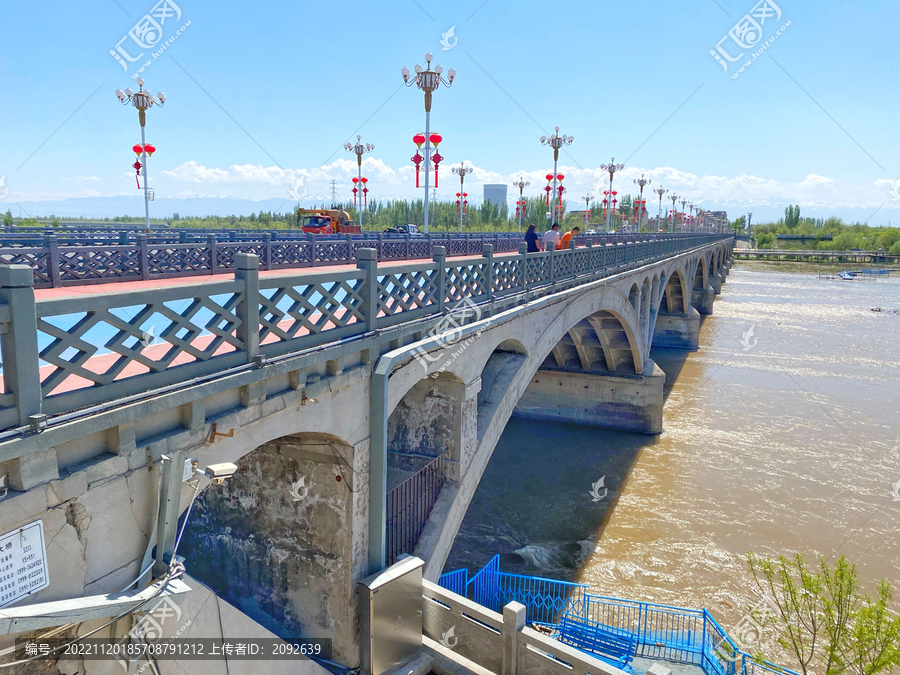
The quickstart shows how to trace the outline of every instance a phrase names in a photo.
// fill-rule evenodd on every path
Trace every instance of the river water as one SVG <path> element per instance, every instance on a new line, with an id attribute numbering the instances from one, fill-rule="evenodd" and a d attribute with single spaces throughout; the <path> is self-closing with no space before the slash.
<path id="1" fill-rule="evenodd" d="M 710 316 L 703 319 L 699 352 L 654 349 L 651 356 L 667 374 L 664 433 L 655 437 L 513 418 L 508 425 L 469 508 L 445 569 L 478 568 L 499 552 L 502 570 L 585 582 L 600 594 L 688 607 L 707 607 L 728 631 L 740 620 L 754 599 L 745 556 L 750 551 L 766 555 L 802 553 L 809 559 L 846 557 L 857 564 L 864 590 L 872 591 L 880 578 L 900 587 L 900 499 L 894 499 L 900 487 L 900 277 L 864 283 L 821 280 L 814 274 L 771 271 L 771 267 L 740 265 L 731 272 Z"/>

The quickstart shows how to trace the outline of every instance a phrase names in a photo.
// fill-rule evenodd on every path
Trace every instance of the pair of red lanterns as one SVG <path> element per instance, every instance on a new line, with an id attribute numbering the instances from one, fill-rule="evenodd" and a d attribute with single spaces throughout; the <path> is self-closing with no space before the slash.
<path id="1" fill-rule="evenodd" d="M 617 195 L 617 191 L 613 191 L 611 192 L 613 198 L 611 202 L 612 211 L 613 216 L 616 212 L 617 199 L 615 199 L 616 195 Z M 610 204 L 606 198 L 603 201 L 604 208 L 607 208 Z M 610 191 L 604 191 L 603 195 L 610 195 Z"/>
<path id="2" fill-rule="evenodd" d="M 543 189 L 546 193 L 546 205 L 549 206 L 551 193 L 553 189 L 550 184 L 554 178 L 554 174 L 548 173 L 545 177 L 549 184 Z M 559 183 L 557 189 L 560 201 L 565 188 L 562 185 L 562 181 L 566 177 L 562 174 L 556 174 L 556 179 Z"/>
<path id="3" fill-rule="evenodd" d="M 357 206 L 357 197 L 358 193 L 361 193 L 364 209 L 367 205 L 367 194 L 369 190 L 366 186 L 368 178 L 364 176 L 360 178 L 353 176 L 352 181 L 354 185 L 352 192 L 354 196 L 354 206 Z M 360 183 L 362 185 L 361 190 L 357 187 Z"/>
<path id="4" fill-rule="evenodd" d="M 456 193 L 457 200 L 456 203 L 456 212 L 459 213 L 461 201 L 462 198 L 463 215 L 467 214 L 467 205 L 468 203 L 467 198 L 468 194 L 464 192 L 462 193 Z"/>
<path id="5" fill-rule="evenodd" d="M 139 178 L 140 172 L 142 165 L 138 158 L 145 152 L 150 157 L 156 150 L 155 145 L 149 144 L 136 144 L 132 147 L 132 151 L 136 154 L 137 158 L 132 166 L 136 172 L 136 183 L 139 190 L 141 188 Z"/>
<path id="6" fill-rule="evenodd" d="M 418 133 L 413 136 L 413 141 L 417 149 L 415 154 L 411 159 L 416 167 L 416 188 L 420 187 L 420 164 L 424 161 L 424 157 L 418 152 L 426 141 L 426 136 L 422 133 Z M 428 139 L 434 148 L 434 152 L 431 156 L 431 160 L 434 164 L 435 179 L 434 180 L 434 187 L 438 188 L 438 172 L 439 164 L 444 158 L 438 153 L 437 148 L 440 143 L 443 140 L 441 135 L 437 133 L 431 133 Z"/>

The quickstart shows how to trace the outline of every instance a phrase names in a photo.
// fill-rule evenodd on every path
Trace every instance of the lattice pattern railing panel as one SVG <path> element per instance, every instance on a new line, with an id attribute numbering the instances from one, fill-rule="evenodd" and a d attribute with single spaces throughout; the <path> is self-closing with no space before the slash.
<path id="1" fill-rule="evenodd" d="M 350 259 L 349 248 L 346 241 L 322 241 L 316 243 L 316 262 L 326 263 L 333 262 L 345 261 Z"/>
<path id="2" fill-rule="evenodd" d="M 386 240 L 382 242 L 381 253 L 381 259 L 385 260 L 398 259 L 405 259 L 407 247 L 405 241 L 388 241 Z"/>
<path id="3" fill-rule="evenodd" d="M 126 247 L 92 247 L 76 250 L 59 250 L 59 268 L 61 281 L 116 278 L 134 276 L 140 277 L 140 254 L 138 249 Z"/>
<path id="4" fill-rule="evenodd" d="M 529 257 L 526 262 L 526 274 L 528 284 L 541 283 L 550 279 L 549 268 L 549 264 L 550 256 L 542 254 Z"/>
<path id="5" fill-rule="evenodd" d="M 449 239 L 447 247 L 447 256 L 456 255 L 463 255 L 467 253 L 466 244 L 466 239 Z"/>
<path id="6" fill-rule="evenodd" d="M 573 261 L 573 268 L 574 274 L 579 275 L 587 274 L 597 268 L 592 265 L 593 258 L 591 249 L 577 249 L 572 253 Z"/>
<path id="7" fill-rule="evenodd" d="M 193 272 L 209 272 L 210 266 L 209 247 L 192 245 L 175 245 L 161 248 L 152 247 L 148 248 L 148 270 L 151 275 Z"/>
<path id="8" fill-rule="evenodd" d="M 492 265 L 493 271 L 493 289 L 494 293 L 501 293 L 515 289 L 521 288 L 522 284 L 520 277 L 521 263 L 519 259 L 514 258 L 505 260 L 495 260 Z"/>
<path id="9" fill-rule="evenodd" d="M 485 271 L 485 264 L 474 264 L 449 267 L 446 271 L 446 300 L 451 303 L 465 298 L 474 298 L 487 294 Z"/>
<path id="10" fill-rule="evenodd" d="M 304 285 L 296 285 L 260 290 L 260 344 L 317 336 L 326 331 L 359 323 L 365 324 L 365 318 L 362 312 L 361 290 L 364 280 L 360 278 L 340 279 Z"/>
<path id="11" fill-rule="evenodd" d="M 388 317 L 418 309 L 423 309 L 437 303 L 436 293 L 435 270 L 421 270 L 408 272 L 396 272 L 383 276 L 379 274 L 377 305 L 377 313 L 379 317 Z"/>
<path id="12" fill-rule="evenodd" d="M 571 252 L 560 252 L 554 255 L 554 276 L 557 278 L 562 278 L 572 276 L 574 268 L 573 265 L 573 256 Z"/>
<path id="13" fill-rule="evenodd" d="M 270 267 L 287 266 L 298 266 L 310 263 L 310 245 L 306 242 L 278 242 L 271 245 L 271 258 Z"/>
<path id="14" fill-rule="evenodd" d="M 420 239 L 410 240 L 410 256 L 414 258 L 426 258 L 432 256 L 432 244 L 427 240 Z"/>
<path id="15" fill-rule="evenodd" d="M 43 249 L 7 249 L 0 252 L 0 264 L 5 265 L 21 264 L 31 266 L 34 274 L 35 286 L 50 285 L 52 282 L 49 271 L 49 254 L 47 250 Z"/>
<path id="16" fill-rule="evenodd" d="M 141 302 L 137 304 L 38 317 L 39 355 L 41 363 L 41 388 L 44 397 L 92 386 L 102 386 L 147 373 L 158 374 L 179 365 L 207 361 L 216 356 L 245 349 L 243 343 L 236 335 L 241 323 L 235 311 L 244 294 L 234 291 L 213 296 L 198 294 L 174 300 Z"/>

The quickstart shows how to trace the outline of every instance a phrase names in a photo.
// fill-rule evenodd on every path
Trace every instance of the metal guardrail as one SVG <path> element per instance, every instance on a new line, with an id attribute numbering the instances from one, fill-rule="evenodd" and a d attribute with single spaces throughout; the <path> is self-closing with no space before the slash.
<path id="1" fill-rule="evenodd" d="M 526 254 L 521 242 L 519 254 L 495 257 L 492 245 L 483 245 L 481 255 L 454 263 L 447 261 L 445 247 L 434 247 L 431 261 L 379 268 L 376 249 L 356 248 L 357 266 L 334 272 L 260 278 L 258 256 L 236 253 L 233 279 L 211 280 L 149 291 L 142 289 L 67 298 L 35 298 L 33 271 L 27 266 L 0 266 L 0 361 L 4 384 L 0 397 L 0 429 L 29 424 L 31 415 L 55 415 L 186 382 L 275 357 L 366 335 L 412 320 L 441 317 L 451 305 L 465 298 L 477 304 L 512 298 L 525 292 L 551 292 L 556 283 L 581 284 L 728 238 L 717 235 L 685 235 L 651 241 Z"/>
<path id="2" fill-rule="evenodd" d="M 386 497 L 386 559 L 388 565 L 392 564 L 401 553 L 412 553 L 424 529 L 433 507 L 439 496 L 445 482 L 447 453 L 445 452 L 435 458 L 395 487 L 388 491 Z"/>
<path id="3" fill-rule="evenodd" d="M 356 251 L 361 248 L 374 248 L 381 261 L 424 259 L 430 258 L 433 246 L 445 246 L 447 256 L 479 255 L 485 244 L 492 244 L 495 253 L 516 252 L 523 238 L 520 233 L 439 234 L 414 236 L 396 234 L 366 233 L 358 235 L 311 235 L 299 231 L 263 232 L 230 230 L 224 242 L 218 233 L 204 233 L 198 237 L 196 232 L 111 233 L 106 240 L 95 235 L 8 235 L 0 240 L 0 264 L 27 264 L 33 268 L 36 288 L 103 283 L 109 283 L 228 273 L 235 269 L 234 258 L 238 253 L 251 253 L 259 257 L 262 270 L 301 268 L 354 262 Z M 582 235 L 574 238 L 576 246 L 637 243 L 680 238 L 691 235 L 647 234 L 626 235 Z"/>
<path id="4" fill-rule="evenodd" d="M 527 608 L 526 618 L 529 623 L 555 627 L 563 610 L 577 617 L 579 622 L 634 637 L 638 643 L 637 656 L 700 666 L 707 675 L 799 675 L 793 671 L 755 658 L 741 649 L 706 609 L 691 609 L 601 596 L 587 592 L 587 585 L 530 576 L 504 573 L 500 570 L 499 555 L 495 555 L 467 584 L 473 588 L 470 594 L 475 602 L 493 611 L 497 611 L 510 601 L 522 602 Z M 451 585 L 459 586 L 460 572 L 468 576 L 467 569 L 441 574 L 439 585 L 451 591 Z"/>

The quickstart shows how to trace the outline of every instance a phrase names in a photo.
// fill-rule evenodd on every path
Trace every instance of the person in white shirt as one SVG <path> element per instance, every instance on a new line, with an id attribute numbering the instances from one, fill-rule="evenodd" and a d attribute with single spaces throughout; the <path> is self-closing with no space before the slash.
<path id="1" fill-rule="evenodd" d="M 544 251 L 551 251 L 555 249 L 560 240 L 559 227 L 559 223 L 553 223 L 550 229 L 544 233 L 543 237 Z"/>

